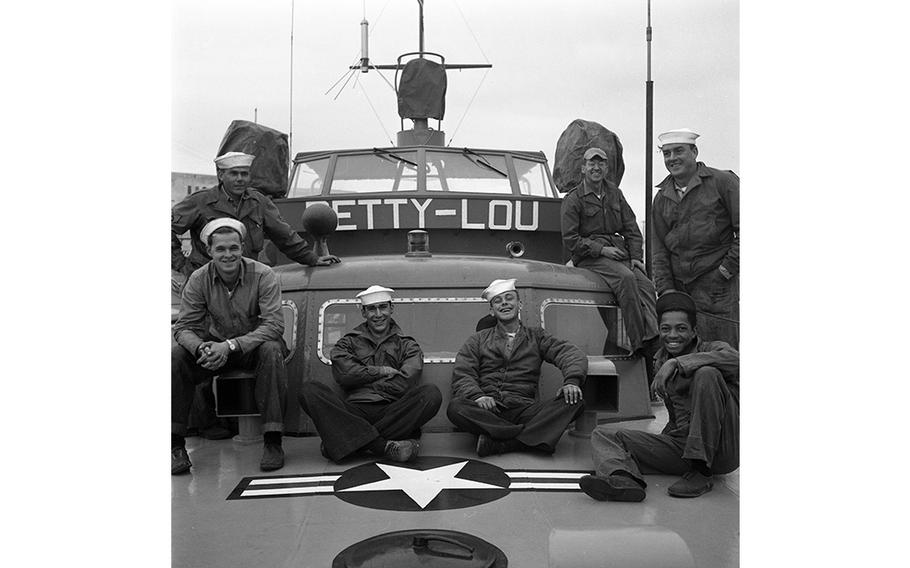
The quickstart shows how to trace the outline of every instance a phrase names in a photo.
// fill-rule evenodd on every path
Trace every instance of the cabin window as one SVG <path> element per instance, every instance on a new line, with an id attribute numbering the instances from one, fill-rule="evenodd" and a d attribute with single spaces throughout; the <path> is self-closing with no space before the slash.
<path id="1" fill-rule="evenodd" d="M 394 312 L 392 316 L 404 334 L 413 337 L 419 344 L 424 354 L 424 363 L 444 363 L 453 362 L 457 353 L 468 337 L 474 333 L 479 320 L 489 313 L 488 304 L 479 298 L 403 298 L 394 300 Z M 330 363 L 330 353 L 335 344 L 347 333 L 364 322 L 358 300 L 341 299 L 327 301 L 320 309 L 318 354 L 323 363 Z"/>
<path id="2" fill-rule="evenodd" d="M 554 193 L 551 189 L 546 169 L 542 163 L 515 158 L 513 160 L 518 180 L 520 195 L 538 197 L 555 197 Z"/>
<path id="3" fill-rule="evenodd" d="M 370 154 L 338 156 L 334 171 L 330 193 L 334 194 L 410 191 L 417 191 L 417 157 L 415 151 L 399 152 L 377 150 Z"/>
<path id="4" fill-rule="evenodd" d="M 544 302 L 542 309 L 543 327 L 553 335 L 577 345 L 589 356 L 626 357 L 631 355 L 631 346 L 624 325 L 620 309 L 616 306 L 551 300 Z"/>
<path id="5" fill-rule="evenodd" d="M 293 354 L 296 346 L 297 326 L 297 321 L 298 311 L 295 303 L 290 300 L 281 300 L 281 314 L 284 326 L 283 339 L 287 347 L 289 352 L 284 361 L 289 361 Z"/>
<path id="6" fill-rule="evenodd" d="M 319 159 L 298 163 L 295 171 L 294 178 L 288 194 L 288 198 L 306 197 L 318 195 L 322 193 L 323 186 L 329 162 L 329 158 Z"/>
<path id="7" fill-rule="evenodd" d="M 504 156 L 487 154 L 470 154 L 426 151 L 427 166 L 426 187 L 428 191 L 445 191 L 465 193 L 508 194 L 513 193 Z"/>

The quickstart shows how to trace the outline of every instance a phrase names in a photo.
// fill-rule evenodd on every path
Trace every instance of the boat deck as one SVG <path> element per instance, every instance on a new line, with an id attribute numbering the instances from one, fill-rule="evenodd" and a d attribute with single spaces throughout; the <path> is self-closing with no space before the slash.
<path id="1" fill-rule="evenodd" d="M 509 565 L 524 568 L 577 565 L 590 566 L 630 565 L 628 554 L 648 565 L 648 555 L 668 552 L 681 537 L 696 567 L 739 566 L 739 471 L 718 478 L 713 491 L 697 499 L 675 499 L 665 494 L 676 476 L 648 476 L 647 498 L 641 503 L 597 502 L 579 491 L 575 478 L 592 469 L 589 439 L 566 434 L 553 457 L 521 452 L 479 459 L 474 452 L 474 437 L 465 433 L 427 433 L 422 437 L 420 459 L 412 464 L 391 464 L 421 470 L 436 469 L 435 482 L 379 473 L 374 461 L 363 457 L 338 465 L 321 456 L 318 437 L 284 437 L 286 464 L 280 471 L 265 473 L 258 468 L 262 445 L 189 438 L 186 445 L 193 464 L 192 474 L 172 477 L 172 565 L 184 567 L 329 567 L 337 554 L 354 543 L 387 532 L 418 528 L 447 529 L 470 533 L 498 546 L 508 557 Z M 666 422 L 666 409 L 653 406 L 656 418 L 609 425 L 613 428 L 632 428 L 658 432 Z M 464 472 L 477 472 L 472 481 L 487 488 L 438 490 L 446 473 L 465 467 L 459 477 L 448 476 L 448 484 L 472 477 Z M 342 490 L 359 471 L 361 490 Z M 498 467 L 505 472 L 509 480 L 494 488 Z M 422 485 L 423 489 L 387 488 L 396 483 Z M 371 490 L 365 485 L 387 477 L 390 481 Z M 566 553 L 566 543 L 576 551 Z"/>

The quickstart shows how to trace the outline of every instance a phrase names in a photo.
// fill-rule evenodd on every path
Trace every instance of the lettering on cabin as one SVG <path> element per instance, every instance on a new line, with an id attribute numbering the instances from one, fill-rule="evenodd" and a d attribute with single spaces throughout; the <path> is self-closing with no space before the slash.
<path id="1" fill-rule="evenodd" d="M 477 230 L 504 230 L 537 231 L 540 227 L 540 201 L 500 199 L 470 199 L 432 198 L 345 199 L 308 202 L 307 206 L 317 203 L 326 204 L 333 208 L 338 217 L 338 230 L 408 229 L 445 228 Z"/>

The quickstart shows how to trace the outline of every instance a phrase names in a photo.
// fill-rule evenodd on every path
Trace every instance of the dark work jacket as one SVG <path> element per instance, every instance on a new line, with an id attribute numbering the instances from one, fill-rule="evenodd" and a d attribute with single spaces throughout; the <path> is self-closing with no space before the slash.
<path id="1" fill-rule="evenodd" d="M 669 420 L 663 431 L 664 434 L 683 436 L 688 435 L 689 421 L 692 411 L 688 394 L 694 374 L 700 368 L 710 366 L 721 372 L 723 378 L 735 401 L 739 403 L 739 352 L 724 341 L 704 341 L 696 336 L 694 347 L 686 353 L 672 357 L 662 346 L 654 356 L 654 368 L 655 374 L 669 358 L 676 358 L 678 370 L 676 375 L 667 380 L 666 389 L 669 398 L 666 402 Z"/>
<path id="2" fill-rule="evenodd" d="M 240 197 L 239 204 L 224 191 L 220 185 L 200 191 L 188 196 L 172 208 L 172 270 L 187 272 L 184 266 L 188 261 L 193 270 L 209 261 L 206 244 L 201 241 L 200 234 L 203 227 L 211 220 L 224 217 L 234 218 L 242 222 L 248 233 L 243 246 L 243 256 L 256 260 L 264 245 L 265 237 L 269 239 L 288 257 L 298 263 L 313 266 L 319 258 L 303 238 L 285 222 L 273 202 L 258 191 L 249 189 Z M 188 230 L 190 231 L 192 250 L 188 260 L 183 256 L 179 236 Z"/>
<path id="3" fill-rule="evenodd" d="M 376 344 L 367 330 L 366 321 L 340 339 L 331 350 L 332 372 L 336 381 L 346 393 L 348 402 L 370 402 L 393 401 L 399 399 L 408 389 L 416 386 L 421 376 L 423 364 L 423 354 L 418 344 L 413 338 L 404 335 L 394 319 L 390 323 L 389 334 Z M 387 366 L 399 370 L 397 374 L 388 379 L 381 379 L 380 366 Z"/>
<path id="4" fill-rule="evenodd" d="M 739 273 L 739 177 L 731 171 L 723 171 L 708 167 L 698 161 L 696 173 L 690 181 L 682 199 L 676 192 L 672 176 L 667 176 L 658 186 L 660 190 L 655 198 L 652 211 L 653 251 L 652 262 L 655 287 L 659 294 L 674 287 L 674 279 L 689 284 L 702 275 L 723 265 L 733 276 Z"/>
<path id="5" fill-rule="evenodd" d="M 555 337 L 542 328 L 519 326 L 510 357 L 505 355 L 506 335 L 498 323 L 496 326 L 476 333 L 469 338 L 457 354 L 453 370 L 452 386 L 453 396 L 474 400 L 487 395 L 508 409 L 529 404 L 536 400 L 542 362 L 546 361 L 558 367 L 564 376 L 564 384 L 582 385 L 586 378 L 588 363 L 586 355 L 575 345 Z"/>
<path id="6" fill-rule="evenodd" d="M 564 246 L 570 252 L 573 264 L 578 265 L 581 260 L 590 257 L 599 257 L 604 246 L 612 246 L 627 250 L 631 260 L 643 260 L 643 238 L 633 211 L 626 201 L 620 189 L 612 182 L 605 180 L 601 182 L 604 186 L 603 198 L 599 198 L 595 192 L 583 181 L 564 197 L 561 207 L 561 227 Z"/>

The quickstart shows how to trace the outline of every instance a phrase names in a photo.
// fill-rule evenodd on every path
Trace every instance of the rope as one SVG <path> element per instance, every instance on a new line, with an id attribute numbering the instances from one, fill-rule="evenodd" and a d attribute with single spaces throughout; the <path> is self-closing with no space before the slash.
<path id="1" fill-rule="evenodd" d="M 390 146 L 396 145 L 392 142 L 391 137 L 384 125 L 379 115 L 369 97 L 364 87 L 361 84 L 360 89 L 366 99 L 375 116 L 386 136 L 389 140 Z M 359 82 L 355 82 L 355 84 L 359 85 Z"/>
<path id="2" fill-rule="evenodd" d="M 488 67 L 474 92 L 452 135 L 449 140 L 447 146 L 450 146 L 456 134 L 473 103 L 490 70 Z M 459 13 L 469 32 L 474 40 L 477 47 L 484 59 L 485 63 L 489 63 L 489 59 L 486 55 L 464 14 L 457 0 L 454 3 Z"/>
<path id="3" fill-rule="evenodd" d="M 491 69 L 487 68 L 484 73 L 482 78 L 474 92 L 461 118 L 456 126 L 455 130 L 449 140 L 447 146 L 451 146 L 452 141 L 453 141 L 456 134 L 473 103 L 478 93 L 490 70 Z"/>

